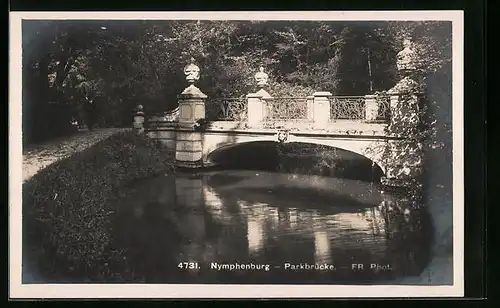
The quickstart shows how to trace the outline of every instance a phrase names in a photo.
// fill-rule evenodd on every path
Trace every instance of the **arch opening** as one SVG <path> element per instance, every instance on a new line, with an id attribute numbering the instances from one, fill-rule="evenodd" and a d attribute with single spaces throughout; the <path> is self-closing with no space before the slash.
<path id="1" fill-rule="evenodd" d="M 214 150 L 207 155 L 207 161 L 216 168 L 223 169 L 236 169 L 257 170 L 326 176 L 351 179 L 369 182 L 379 182 L 384 173 L 381 167 L 375 162 L 367 157 L 349 150 L 322 144 L 299 142 L 278 143 L 274 141 L 252 141 L 225 145 Z"/>

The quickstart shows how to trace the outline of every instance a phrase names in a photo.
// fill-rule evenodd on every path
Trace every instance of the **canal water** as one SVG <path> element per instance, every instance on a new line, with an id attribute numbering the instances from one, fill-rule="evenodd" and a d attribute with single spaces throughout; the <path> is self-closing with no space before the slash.
<path id="1" fill-rule="evenodd" d="M 328 284 L 390 284 L 392 280 L 420 274 L 429 261 L 432 228 L 428 214 L 422 206 L 403 194 L 383 191 L 374 183 L 352 179 L 285 172 L 250 170 L 216 170 L 202 173 L 167 175 L 151 179 L 131 188 L 129 196 L 121 201 L 114 219 L 113 232 L 117 245 L 127 251 L 128 271 L 135 277 L 133 282 L 158 283 L 264 283 L 303 284 L 311 283 Z"/>

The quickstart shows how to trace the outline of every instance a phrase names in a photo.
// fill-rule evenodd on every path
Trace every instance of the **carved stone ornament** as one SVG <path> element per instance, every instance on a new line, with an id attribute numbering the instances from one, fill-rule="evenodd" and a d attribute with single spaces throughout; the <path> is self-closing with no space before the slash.
<path id="1" fill-rule="evenodd" d="M 279 142 L 282 143 L 286 141 L 287 141 L 289 134 L 287 130 L 281 130 L 277 132 L 276 136 Z"/>
<path id="2" fill-rule="evenodd" d="M 186 80 L 191 84 L 199 80 L 200 76 L 200 70 L 198 66 L 194 64 L 194 58 L 191 58 L 191 63 L 187 65 L 184 69 L 184 73 L 186 76 Z"/>
<path id="3" fill-rule="evenodd" d="M 410 39 L 406 39 L 403 41 L 404 49 L 397 54 L 397 66 L 398 70 L 402 71 L 403 70 L 413 70 L 417 68 L 417 55 L 413 47 L 413 43 Z"/>
<path id="4" fill-rule="evenodd" d="M 267 83 L 269 78 L 268 74 L 265 73 L 263 67 L 260 67 L 260 71 L 255 74 L 255 80 L 257 81 L 257 85 L 262 88 L 263 87 L 268 84 Z"/>

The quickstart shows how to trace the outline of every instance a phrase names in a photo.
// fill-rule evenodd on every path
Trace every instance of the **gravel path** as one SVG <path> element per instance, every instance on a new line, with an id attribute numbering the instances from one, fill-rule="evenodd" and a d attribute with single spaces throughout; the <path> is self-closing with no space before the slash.
<path id="1" fill-rule="evenodd" d="M 98 142 L 111 136 L 119 132 L 129 130 L 125 128 L 107 128 L 105 129 L 98 129 L 91 131 L 81 131 L 69 137 L 61 138 L 47 142 L 30 146 L 23 149 L 23 181 L 28 180 L 41 170 L 59 160 L 70 156 L 75 153 L 90 147 Z"/>

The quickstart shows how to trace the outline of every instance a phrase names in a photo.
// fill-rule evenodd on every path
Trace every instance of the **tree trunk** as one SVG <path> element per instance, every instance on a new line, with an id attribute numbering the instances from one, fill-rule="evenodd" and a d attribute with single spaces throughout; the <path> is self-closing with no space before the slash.
<path id="1" fill-rule="evenodd" d="M 371 61 L 370 48 L 368 48 L 367 51 L 368 69 L 369 77 L 369 81 L 370 93 L 373 93 L 373 83 L 372 74 Z"/>
<path id="2" fill-rule="evenodd" d="M 57 66 L 56 71 L 56 78 L 54 84 L 54 89 L 57 91 L 53 94 L 57 97 L 57 92 L 62 86 L 64 81 L 66 78 L 73 64 L 75 56 L 71 48 L 67 47 L 65 51 L 60 54 L 57 59 L 59 63 Z"/>
<path id="3" fill-rule="evenodd" d="M 49 91 L 50 93 L 49 82 L 48 77 L 49 71 L 48 67 L 50 62 L 50 58 L 48 55 L 44 55 L 46 56 L 43 56 L 39 63 L 39 77 L 38 75 L 39 81 L 39 94 L 40 94 L 38 98 L 39 99 L 39 103 L 42 104 L 48 103 L 49 99 Z"/>

